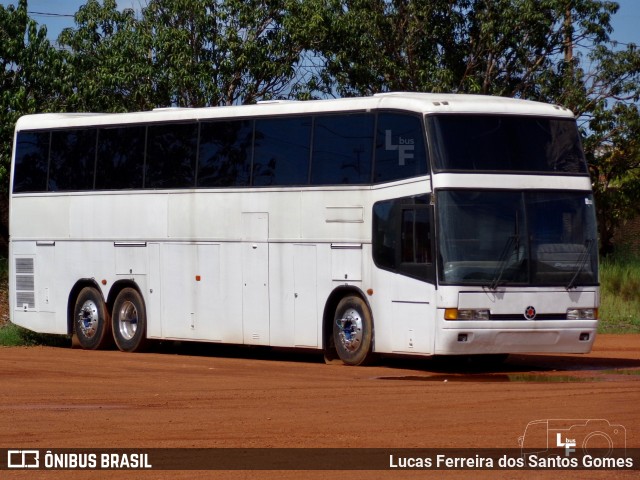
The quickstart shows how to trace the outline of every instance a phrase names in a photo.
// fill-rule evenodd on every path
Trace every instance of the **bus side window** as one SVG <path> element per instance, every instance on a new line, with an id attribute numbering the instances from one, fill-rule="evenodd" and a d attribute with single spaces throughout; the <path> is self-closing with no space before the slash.
<path id="1" fill-rule="evenodd" d="M 195 176 L 198 133 L 198 123 L 193 123 L 169 124 L 152 125 L 148 127 L 147 152 L 145 166 L 145 188 L 189 188 L 195 186 Z"/>
<path id="2" fill-rule="evenodd" d="M 252 178 L 252 184 L 258 186 L 265 186 L 306 185 L 308 181 L 308 175 L 310 155 L 310 145 L 312 116 L 296 117 L 261 119 L 256 120 L 255 125 L 254 154 Z"/>
<path id="3" fill-rule="evenodd" d="M 424 175 L 428 173 L 426 153 L 422 123 L 418 117 L 404 114 L 384 112 L 378 115 L 374 172 L 374 183 L 392 181 Z"/>
<path id="4" fill-rule="evenodd" d="M 222 187 L 245 186 L 249 185 L 250 179 L 250 171 L 253 137 L 253 120 L 236 120 L 234 121 L 218 121 L 202 122 L 200 128 L 200 138 L 197 183 L 197 187 Z"/>
<path id="5" fill-rule="evenodd" d="M 311 176 L 311 185 L 332 185 L 365 184 L 371 182 L 372 153 L 374 118 L 373 114 L 350 114 L 346 115 L 333 115 L 319 116 L 315 118 Z"/>
<path id="6" fill-rule="evenodd" d="M 94 179 L 96 141 L 96 129 L 78 129 L 76 130 L 53 130 L 51 137 L 51 145 L 49 165 L 48 186 L 48 191 L 84 191 L 93 189 Z"/>
<path id="7" fill-rule="evenodd" d="M 140 126 L 124 126 L 126 127 L 102 128 L 98 131 L 98 145 L 95 189 L 138 189 L 143 187 L 143 171 L 146 127 Z"/>
<path id="8" fill-rule="evenodd" d="M 34 132 L 19 132 L 17 137 L 16 148 L 13 193 L 30 192 L 41 192 L 46 191 L 50 137 L 50 131 L 38 131 Z"/>
<path id="9" fill-rule="evenodd" d="M 396 270 L 395 254 L 397 241 L 397 236 L 392 226 L 395 222 L 394 220 L 395 209 L 393 208 L 394 200 L 376 202 L 373 207 L 373 232 L 372 236 L 373 258 L 376 265 L 381 268 L 392 271 Z"/>
<path id="10" fill-rule="evenodd" d="M 378 202 L 373 205 L 373 233 L 372 237 L 374 262 L 380 268 L 429 282 L 435 282 L 435 267 L 433 261 L 432 211 L 429 202 L 429 195 L 422 195 L 415 197 L 408 197 Z"/>
<path id="11" fill-rule="evenodd" d="M 432 259 L 430 231 L 430 217 L 428 208 L 421 207 L 417 208 L 403 208 L 401 219 L 401 252 L 400 264 L 426 264 L 431 263 Z"/>

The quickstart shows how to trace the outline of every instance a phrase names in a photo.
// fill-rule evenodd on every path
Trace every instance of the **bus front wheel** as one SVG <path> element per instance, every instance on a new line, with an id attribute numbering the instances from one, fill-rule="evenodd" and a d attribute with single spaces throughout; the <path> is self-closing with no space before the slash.
<path id="1" fill-rule="evenodd" d="M 147 342 L 146 335 L 146 311 L 143 299 L 137 290 L 130 288 L 124 288 L 117 296 L 113 308 L 113 321 L 112 325 L 113 329 L 113 336 L 118 347 L 121 351 L 132 352 L 144 350 Z"/>
<path id="2" fill-rule="evenodd" d="M 74 308 L 74 330 L 79 343 L 83 349 L 92 350 L 102 349 L 108 346 L 112 343 L 110 319 L 106 305 L 99 291 L 91 287 L 85 287 L 80 292 L 76 300 Z"/>
<path id="3" fill-rule="evenodd" d="M 349 296 L 342 299 L 337 306 L 333 326 L 333 340 L 339 358 L 347 365 L 364 365 L 371 361 L 373 353 L 373 322 L 368 306 L 359 296 Z"/>

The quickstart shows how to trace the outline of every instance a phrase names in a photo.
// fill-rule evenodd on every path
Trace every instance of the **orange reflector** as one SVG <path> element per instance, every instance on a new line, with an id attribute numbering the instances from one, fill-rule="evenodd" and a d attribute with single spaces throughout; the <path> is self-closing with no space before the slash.
<path id="1" fill-rule="evenodd" d="M 458 310 L 455 308 L 446 308 L 445 311 L 444 316 L 445 320 L 457 320 L 458 316 Z"/>
<path id="2" fill-rule="evenodd" d="M 369 296 L 372 296 L 374 292 L 373 289 L 369 288 L 371 289 L 369 289 L 366 291 Z"/>
<path id="3" fill-rule="evenodd" d="M 102 285 L 106 285 L 107 283 L 106 279 L 104 279 L 101 281 Z"/>
<path id="4" fill-rule="evenodd" d="M 196 275 L 195 278 L 196 281 L 201 281 L 201 277 L 200 275 Z"/>

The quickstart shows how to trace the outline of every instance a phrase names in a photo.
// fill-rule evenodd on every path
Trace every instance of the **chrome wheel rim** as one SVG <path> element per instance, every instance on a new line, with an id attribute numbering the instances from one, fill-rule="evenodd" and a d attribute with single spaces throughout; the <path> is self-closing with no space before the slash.
<path id="1" fill-rule="evenodd" d="M 125 301 L 121 306 L 118 317 L 119 321 L 119 331 L 121 336 L 126 340 L 130 340 L 135 336 L 138 325 L 138 313 L 134 304 L 129 301 Z"/>
<path id="2" fill-rule="evenodd" d="M 345 350 L 352 352 L 356 351 L 362 343 L 363 335 L 363 322 L 360 314 L 355 308 L 349 308 L 343 312 L 342 318 L 335 319 L 338 329 L 338 334 L 339 340 Z"/>
<path id="3" fill-rule="evenodd" d="M 93 300 L 86 300 L 82 306 L 78 315 L 78 325 L 83 336 L 87 338 L 92 338 L 96 335 L 99 323 L 98 305 Z"/>

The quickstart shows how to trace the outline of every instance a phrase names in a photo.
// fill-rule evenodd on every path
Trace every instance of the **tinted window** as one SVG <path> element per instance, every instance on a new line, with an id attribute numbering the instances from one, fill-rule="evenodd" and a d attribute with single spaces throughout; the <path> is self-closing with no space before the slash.
<path id="1" fill-rule="evenodd" d="M 411 197 L 388 200 L 375 203 L 373 209 L 373 257 L 376 265 L 381 268 L 430 282 L 435 282 L 435 267 L 433 263 L 432 217 L 428 194 L 416 197 Z"/>
<path id="2" fill-rule="evenodd" d="M 566 119 L 489 115 L 441 115 L 430 118 L 429 122 L 434 147 L 436 168 L 443 170 L 537 172 L 587 174 L 587 165 L 582 151 L 578 129 L 574 120 Z"/>
<path id="3" fill-rule="evenodd" d="M 401 256 L 400 260 L 401 264 L 424 264 L 431 263 L 430 211 L 426 207 L 402 207 L 401 222 Z"/>
<path id="4" fill-rule="evenodd" d="M 96 143 L 96 129 L 81 129 L 79 130 L 61 130 L 52 132 L 49 170 L 48 191 L 89 190 L 93 189 Z"/>
<path id="5" fill-rule="evenodd" d="M 237 121 L 205 122 L 201 124 L 200 137 L 200 146 L 197 187 L 249 186 L 250 176 L 251 152 L 253 137 L 253 122 L 247 120 Z"/>
<path id="6" fill-rule="evenodd" d="M 100 129 L 98 135 L 98 156 L 97 160 L 96 189 L 127 189 L 142 188 L 143 182 L 143 172 L 145 137 L 145 127 L 137 126 L 133 127 L 106 128 Z"/>
<path id="7" fill-rule="evenodd" d="M 25 192 L 41 192 L 46 190 L 50 134 L 47 132 L 19 132 L 17 138 L 15 158 L 15 165 L 13 191 L 14 193 Z"/>
<path id="8" fill-rule="evenodd" d="M 195 186 L 195 175 L 197 148 L 198 123 L 190 124 L 172 124 L 154 125 L 148 127 L 147 152 L 145 167 L 145 188 L 183 188 Z"/>
<path id="9" fill-rule="evenodd" d="M 348 115 L 322 116 L 315 118 L 311 183 L 315 185 L 348 184 L 362 184 L 371 182 L 371 172 L 374 116 L 369 114 L 352 114 Z"/>
<path id="10" fill-rule="evenodd" d="M 522 191 L 442 190 L 438 193 L 439 239 L 438 257 L 441 261 L 440 268 L 441 281 L 447 283 L 484 285 L 495 288 L 499 285 L 551 285 L 568 287 L 576 282 L 583 285 L 597 285 L 597 232 L 593 199 L 590 192 Z"/>
<path id="11" fill-rule="evenodd" d="M 427 163 L 422 124 L 418 117 L 393 113 L 381 113 L 378 117 L 376 145 L 374 175 L 374 182 L 383 182 L 418 176 L 427 174 Z"/>
<path id="12" fill-rule="evenodd" d="M 308 183 L 308 172 L 310 156 L 311 117 L 289 117 L 291 118 L 257 120 L 255 124 L 255 137 L 252 185 L 302 185 Z"/>

